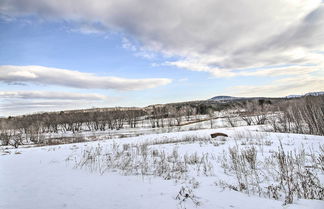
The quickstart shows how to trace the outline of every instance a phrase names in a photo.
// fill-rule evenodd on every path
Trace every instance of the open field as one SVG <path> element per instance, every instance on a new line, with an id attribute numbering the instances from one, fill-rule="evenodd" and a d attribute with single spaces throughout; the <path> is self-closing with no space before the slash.
<path id="1" fill-rule="evenodd" d="M 156 134 L 150 134 L 142 136 L 118 139 L 110 139 L 83 143 L 25 148 L 7 149 L 2 148 L 0 159 L 0 195 L 1 199 L 0 208 L 12 209 L 25 208 L 136 208 L 261 208 L 297 208 L 323 208 L 324 156 L 324 145 L 323 136 L 264 132 L 260 126 L 212 129 Z M 229 134 L 228 138 L 222 137 L 210 138 L 210 133 L 219 132 Z"/>
<path id="2" fill-rule="evenodd" d="M 80 111 L 44 113 L 4 118 L 0 121 L 0 169 L 0 205 L 0 209 L 67 208 L 75 209 L 84 208 L 99 209 L 103 208 L 122 209 L 138 208 L 142 209 L 161 208 L 204 208 L 208 209 L 221 208 L 261 208 L 288 208 L 324 208 L 324 161 L 323 112 L 324 96 L 311 96 L 274 103 L 261 99 L 228 103 L 226 109 L 220 110 L 216 107 L 181 105 L 158 105 L 143 109 L 116 108 L 105 110 L 96 109 Z M 211 134 L 220 135 L 212 139 Z"/>

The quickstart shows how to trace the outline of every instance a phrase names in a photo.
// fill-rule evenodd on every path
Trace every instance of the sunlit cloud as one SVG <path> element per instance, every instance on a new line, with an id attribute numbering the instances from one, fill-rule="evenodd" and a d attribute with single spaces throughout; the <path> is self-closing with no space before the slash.
<path id="1" fill-rule="evenodd" d="M 64 100 L 85 100 L 90 101 L 103 100 L 108 99 L 108 97 L 103 95 L 97 94 L 86 94 L 82 93 L 66 92 L 62 92 L 42 91 L 0 91 L 0 99 L 38 99 L 55 100 L 59 100 L 57 99 Z"/>
<path id="2" fill-rule="evenodd" d="M 48 85 L 54 85 L 77 88 L 86 89 L 104 89 L 127 90 L 139 90 L 153 88 L 163 85 L 169 84 L 171 81 L 170 79 L 162 78 L 134 79 L 129 79 L 117 77 L 99 76 L 89 73 L 85 73 L 77 71 L 64 69 L 46 67 L 42 66 L 0 66 L 0 82 L 4 82 L 10 84 L 17 83 L 32 83 Z"/>
<path id="3" fill-rule="evenodd" d="M 175 61 L 167 62 L 167 64 L 190 70 L 208 72 L 217 77 L 236 76 L 235 69 L 255 68 L 278 65 L 293 65 L 318 64 L 318 59 L 323 59 L 323 54 L 319 55 L 314 52 L 324 50 L 324 7 L 321 0 L 298 0 L 294 1 L 288 0 L 274 1 L 262 0 L 258 1 L 250 0 L 243 0 L 232 2 L 221 0 L 209 0 L 202 2 L 198 0 L 188 1 L 184 0 L 174 1 L 170 0 L 158 1 L 122 0 L 123 1 L 79 0 L 71 1 L 57 0 L 54 5 L 52 0 L 5 0 L 0 3 L 1 13 L 7 16 L 18 16 L 35 15 L 48 20 L 54 19 L 69 20 L 80 24 L 80 31 L 85 31 L 91 33 L 98 30 L 96 26 L 100 25 L 100 30 L 115 31 L 130 37 L 142 45 L 135 49 L 133 44 L 126 38 L 123 43 L 124 46 L 133 50 L 138 51 L 144 56 L 151 55 L 149 51 L 162 53 L 166 55 L 180 57 Z M 155 12 L 158 7 L 159 12 Z"/>
<path id="4" fill-rule="evenodd" d="M 324 91 L 324 77 L 319 77 L 307 75 L 292 77 L 281 79 L 276 80 L 270 83 L 266 83 L 262 85 L 246 85 L 234 86 L 229 88 L 226 93 L 230 95 L 237 95 L 250 97 L 251 96 L 256 96 L 267 97 L 265 96 L 274 97 L 278 97 L 285 96 L 293 94 L 304 94 L 309 92 Z"/>

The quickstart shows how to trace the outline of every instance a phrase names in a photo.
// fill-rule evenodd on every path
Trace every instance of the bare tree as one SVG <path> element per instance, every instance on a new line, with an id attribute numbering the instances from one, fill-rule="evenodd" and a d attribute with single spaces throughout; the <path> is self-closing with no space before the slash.
<path id="1" fill-rule="evenodd" d="M 210 122 L 210 128 L 213 128 L 213 124 L 214 114 L 214 110 L 211 108 L 210 107 L 207 111 L 209 120 Z"/>

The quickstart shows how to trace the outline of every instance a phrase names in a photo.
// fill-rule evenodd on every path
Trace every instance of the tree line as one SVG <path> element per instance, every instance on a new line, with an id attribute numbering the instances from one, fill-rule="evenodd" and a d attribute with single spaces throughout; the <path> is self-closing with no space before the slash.
<path id="1" fill-rule="evenodd" d="M 163 105 L 154 105 L 144 108 L 124 108 L 96 109 L 80 111 L 66 111 L 46 113 L 42 113 L 4 118 L 0 118 L 0 139 L 2 145 L 12 145 L 16 147 L 25 142 L 31 142 L 38 144 L 44 142 L 44 134 L 49 133 L 64 133 L 69 132 L 76 133 L 86 131 L 98 131 L 117 130 L 125 128 L 135 128 L 142 127 L 161 128 L 166 127 L 179 126 L 185 122 L 192 120 L 193 116 L 200 115 L 206 115 L 211 122 L 211 128 L 213 119 L 217 118 L 217 113 L 222 112 L 229 125 L 234 127 L 238 118 L 246 123 L 246 125 L 262 125 L 267 124 L 271 127 L 272 131 L 302 133 L 320 135 L 324 135 L 324 96 L 308 96 L 303 98 L 293 99 L 285 99 L 274 102 L 271 100 L 257 99 L 238 101 L 227 103 L 179 103 Z"/>

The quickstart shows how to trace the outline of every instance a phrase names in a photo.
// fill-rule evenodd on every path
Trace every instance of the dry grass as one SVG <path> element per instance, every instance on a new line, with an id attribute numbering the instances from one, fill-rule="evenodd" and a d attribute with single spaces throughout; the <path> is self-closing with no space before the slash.
<path id="1" fill-rule="evenodd" d="M 283 200 L 285 204 L 289 204 L 293 203 L 295 199 L 303 198 L 304 199 L 311 199 L 324 200 L 324 188 L 319 179 L 317 174 L 323 171 L 323 161 L 324 147 L 321 147 L 321 152 L 307 154 L 304 148 L 302 148 L 293 152 L 285 152 L 281 142 L 277 151 L 274 151 L 272 155 L 263 159 L 258 158 L 256 150 L 254 146 L 243 148 L 236 146 L 231 148 L 223 154 L 226 157 L 221 158 L 220 165 L 224 168 L 224 172 L 235 177 L 237 184 L 230 184 L 225 181 L 221 181 L 216 184 L 232 190 L 244 192 L 250 194 L 257 194 L 260 196 Z"/>

